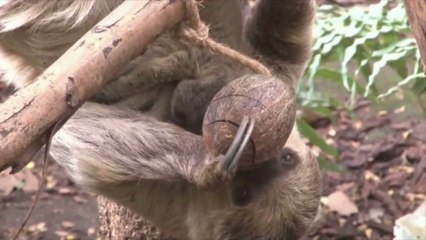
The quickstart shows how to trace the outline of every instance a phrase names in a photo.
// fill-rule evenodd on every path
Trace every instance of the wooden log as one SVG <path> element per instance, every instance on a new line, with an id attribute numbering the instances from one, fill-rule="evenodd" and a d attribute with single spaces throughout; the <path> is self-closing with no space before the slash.
<path id="1" fill-rule="evenodd" d="M 145 51 L 148 45 L 152 42 L 164 31 L 180 22 L 185 16 L 183 0 L 170 1 L 166 0 L 140 0 L 138 1 L 125 1 L 89 31 L 55 62 L 34 82 L 10 97 L 7 101 L 0 105 L 0 172 L 11 166 L 13 172 L 19 171 L 44 144 L 48 131 L 60 121 L 64 121 L 70 116 L 88 99 L 96 93 L 128 62 Z"/>

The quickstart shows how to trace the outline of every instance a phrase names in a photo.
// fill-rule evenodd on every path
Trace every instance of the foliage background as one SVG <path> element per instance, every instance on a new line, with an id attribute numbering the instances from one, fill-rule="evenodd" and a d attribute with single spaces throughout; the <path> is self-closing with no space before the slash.
<path id="1" fill-rule="evenodd" d="M 421 71 L 420 54 L 410 29 L 406 11 L 402 0 L 393 1 L 383 0 L 375 4 L 349 7 L 344 7 L 334 4 L 324 4 L 319 6 L 315 23 L 313 55 L 305 73 L 298 86 L 298 104 L 303 107 L 305 113 L 313 114 L 319 117 L 325 117 L 333 121 L 335 109 L 344 109 L 351 112 L 358 98 L 366 98 L 379 110 L 397 106 L 396 101 L 401 105 L 400 99 L 395 99 L 395 95 L 404 95 L 410 99 L 402 103 L 411 107 L 422 108 L 416 102 L 422 101 L 419 96 L 426 94 L 426 75 Z M 313 118 L 305 114 L 297 123 L 301 132 L 313 144 L 326 154 L 326 158 L 332 159 L 337 156 L 337 151 L 323 140 L 308 123 Z M 326 163 L 320 158 L 321 165 L 327 168 L 336 169 L 336 167 Z M 426 110 L 422 109 L 425 115 Z"/>

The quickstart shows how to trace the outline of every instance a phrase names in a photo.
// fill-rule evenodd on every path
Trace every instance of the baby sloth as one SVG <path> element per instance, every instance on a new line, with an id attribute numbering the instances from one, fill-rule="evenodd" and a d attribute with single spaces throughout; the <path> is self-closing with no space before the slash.
<path id="1" fill-rule="evenodd" d="M 208 154 L 201 137 L 168 123 L 160 122 L 141 113 L 93 103 L 85 103 L 53 138 L 51 149 L 51 154 L 68 172 L 78 184 L 92 192 L 103 195 L 127 207 L 150 221 L 165 233 L 178 239 L 204 240 L 270 240 L 297 239 L 305 232 L 316 214 L 320 195 L 320 172 L 316 161 L 302 141 L 295 128 L 280 154 L 256 169 L 241 172 L 227 166 L 236 166 L 239 159 L 235 154 L 240 149 L 245 147 L 238 138 L 234 140 L 237 148 L 228 150 L 225 156 L 214 157 Z"/>

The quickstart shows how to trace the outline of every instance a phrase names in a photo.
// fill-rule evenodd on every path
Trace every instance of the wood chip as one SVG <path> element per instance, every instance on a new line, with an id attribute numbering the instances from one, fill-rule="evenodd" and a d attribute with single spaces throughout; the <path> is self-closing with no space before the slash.
<path id="1" fill-rule="evenodd" d="M 344 192 L 340 191 L 336 191 L 328 196 L 328 206 L 331 211 L 334 211 L 341 215 L 345 216 L 349 216 L 353 214 L 358 212 L 358 209 L 354 202 L 351 200 L 349 198 Z"/>
<path id="2" fill-rule="evenodd" d="M 61 224 L 63 228 L 68 229 L 74 228 L 75 226 L 76 225 L 72 222 L 68 221 L 63 221 Z"/>

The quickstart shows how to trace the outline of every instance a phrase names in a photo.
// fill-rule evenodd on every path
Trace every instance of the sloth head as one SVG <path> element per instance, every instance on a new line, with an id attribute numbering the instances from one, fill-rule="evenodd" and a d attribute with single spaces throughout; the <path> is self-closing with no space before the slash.
<path id="1" fill-rule="evenodd" d="M 320 170 L 315 158 L 303 141 L 294 127 L 286 145 L 278 156 L 259 167 L 252 170 L 238 172 L 232 181 L 226 188 L 225 207 L 212 209 L 208 215 L 210 225 L 208 231 L 212 231 L 213 240 L 288 240 L 301 238 L 313 221 L 317 213 L 322 189 Z M 205 232 L 197 236 L 205 236 Z"/>

